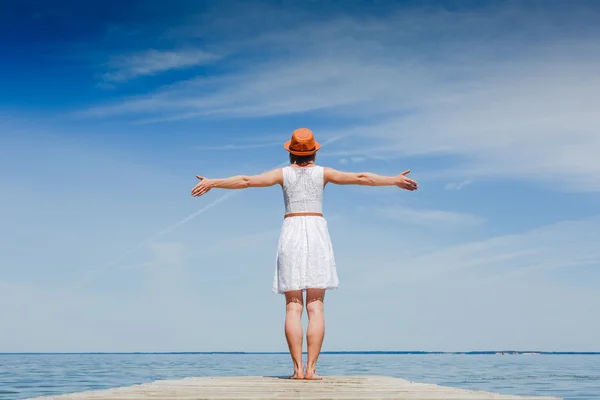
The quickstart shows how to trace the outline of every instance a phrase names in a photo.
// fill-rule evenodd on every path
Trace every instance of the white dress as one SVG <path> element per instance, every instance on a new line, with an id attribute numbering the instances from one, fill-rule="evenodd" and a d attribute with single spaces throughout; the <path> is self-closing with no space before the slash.
<path id="1" fill-rule="evenodd" d="M 321 216 L 293 216 L 284 219 L 277 250 L 276 267 L 273 285 L 273 291 L 277 293 L 312 288 L 337 289 L 338 285 L 338 279 L 332 246 L 326 220 Z M 283 167 L 283 190 L 286 214 L 290 213 L 311 212 L 322 213 L 322 206 L 324 183 L 324 168 L 320 166 L 305 168 Z"/>

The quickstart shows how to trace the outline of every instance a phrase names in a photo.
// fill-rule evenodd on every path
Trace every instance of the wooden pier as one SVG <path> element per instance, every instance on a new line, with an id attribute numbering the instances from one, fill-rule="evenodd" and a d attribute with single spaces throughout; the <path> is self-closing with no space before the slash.
<path id="1" fill-rule="evenodd" d="M 200 400 L 204 399 L 219 400 L 229 399 L 233 400 L 244 399 L 248 400 L 267 399 L 295 399 L 316 400 L 337 399 L 341 400 L 384 399 L 436 400 L 447 399 L 481 400 L 485 399 L 558 400 L 554 397 L 524 397 L 461 389 L 430 384 L 412 382 L 403 379 L 381 376 L 326 376 L 320 381 L 294 380 L 275 377 L 201 377 L 176 380 L 165 380 L 144 384 L 105 390 L 89 391 L 58 396 L 36 398 L 36 400 L 60 399 L 65 400 L 71 399 L 86 400 L 98 399 L 115 400 L 170 399 Z"/>

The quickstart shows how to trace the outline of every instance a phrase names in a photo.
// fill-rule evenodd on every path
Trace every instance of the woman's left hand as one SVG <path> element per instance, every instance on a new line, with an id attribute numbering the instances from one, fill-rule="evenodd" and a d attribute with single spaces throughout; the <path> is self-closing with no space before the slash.
<path id="1" fill-rule="evenodd" d="M 200 176 L 195 176 L 201 181 L 196 185 L 195 185 L 191 192 L 192 196 L 197 197 L 201 196 L 208 192 L 212 187 L 210 179 L 205 178 Z"/>

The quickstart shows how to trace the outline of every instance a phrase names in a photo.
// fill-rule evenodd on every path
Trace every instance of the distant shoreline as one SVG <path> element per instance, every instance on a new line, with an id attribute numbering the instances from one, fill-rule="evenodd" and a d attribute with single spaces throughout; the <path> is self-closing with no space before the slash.
<path id="1" fill-rule="evenodd" d="M 559 352 L 537 351 L 522 351 L 501 350 L 497 351 L 478 351 L 456 352 L 434 351 L 324 351 L 320 354 L 341 355 L 600 355 L 600 352 Z M 280 354 L 284 355 L 290 353 L 284 352 L 246 352 L 204 351 L 202 352 L 0 352 L 0 355 L 276 355 Z"/>

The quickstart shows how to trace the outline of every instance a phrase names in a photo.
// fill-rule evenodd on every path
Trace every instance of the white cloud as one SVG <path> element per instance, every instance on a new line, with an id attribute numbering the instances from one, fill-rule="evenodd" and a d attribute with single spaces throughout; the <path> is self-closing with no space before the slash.
<path id="1" fill-rule="evenodd" d="M 109 64 L 110 71 L 103 74 L 102 77 L 105 82 L 120 82 L 127 81 L 142 76 L 154 75 L 168 70 L 185 68 L 210 63 L 215 61 L 220 58 L 213 54 L 197 49 L 191 49 L 172 51 L 159 51 L 154 49 L 150 49 L 142 52 L 114 57 Z M 111 87 L 108 83 L 102 83 L 102 88 Z"/>
<path id="2" fill-rule="evenodd" d="M 359 163 L 364 161 L 367 160 L 367 157 L 361 156 L 354 156 L 347 158 L 343 158 L 339 159 L 339 163 L 343 164 L 352 163 Z M 330 153 L 326 153 L 326 156 L 331 156 L 331 154 Z"/>
<path id="3" fill-rule="evenodd" d="M 283 146 L 283 142 L 281 140 L 276 142 L 261 143 L 243 144 L 228 144 L 224 145 L 204 146 L 196 146 L 195 149 L 200 150 L 213 150 L 217 151 L 222 150 L 239 150 L 259 148 L 279 146 Z"/>
<path id="4" fill-rule="evenodd" d="M 499 282 L 506 280 L 519 280 L 529 274 L 550 277 L 544 271 L 592 266 L 600 266 L 600 248 L 596 245 L 597 237 L 590 232 L 599 232 L 600 218 L 593 217 L 585 219 L 561 222 L 544 226 L 521 233 L 501 235 L 485 239 L 448 246 L 442 246 L 436 250 L 430 250 L 411 256 L 400 274 L 394 274 L 397 280 L 407 284 L 418 281 L 433 281 L 444 280 L 451 276 L 455 279 L 477 279 L 481 282 L 489 279 Z"/>
<path id="5" fill-rule="evenodd" d="M 445 185 L 445 189 L 450 190 L 460 190 L 466 186 L 471 184 L 473 182 L 470 180 L 464 180 L 460 182 L 450 182 Z"/>
<path id="6" fill-rule="evenodd" d="M 600 104 L 600 80 L 591 74 L 593 62 L 579 59 L 579 63 L 571 61 L 557 62 L 551 59 L 541 62 L 550 65 L 538 68 L 521 61 L 505 71 L 502 77 L 490 77 L 472 89 L 452 89 L 456 96 L 452 101 L 426 106 L 413 114 L 397 118 L 356 131 L 357 136 L 367 130 L 371 147 L 364 150 L 366 154 L 435 155 L 456 156 L 458 161 L 444 171 L 445 177 L 466 178 L 473 176 L 495 177 L 515 179 L 542 180 L 560 189 L 600 191 L 600 166 L 596 156 L 600 151 L 600 119 L 595 109 L 595 104 Z M 397 132 L 408 132 L 404 136 Z"/>
<path id="7" fill-rule="evenodd" d="M 479 225 L 485 222 L 484 218 L 470 214 L 450 211 L 430 209 L 421 209 L 402 206 L 396 206 L 394 207 L 388 207 L 377 209 L 378 213 L 384 217 L 414 224 L 435 225 L 443 224 L 452 225 L 469 225 L 467 226 Z"/>
<path id="8" fill-rule="evenodd" d="M 526 10 L 511 7 L 464 12 L 405 10 L 381 18 L 366 17 L 360 20 L 346 16 L 305 27 L 272 28 L 265 34 L 253 32 L 242 40 L 222 43 L 227 52 L 233 53 L 255 49 L 270 51 L 277 55 L 254 61 L 244 70 L 236 69 L 221 76 L 191 79 L 118 104 L 94 107 L 83 114 L 99 116 L 127 114 L 142 122 L 168 121 L 206 116 L 260 117 L 319 111 L 338 119 L 359 116 L 365 120 L 359 128 L 343 130 L 362 143 L 345 149 L 343 157 L 394 158 L 404 156 L 448 155 L 457 161 L 439 175 L 445 179 L 466 179 L 489 177 L 543 181 L 559 190 L 600 191 L 600 163 L 596 162 L 600 149 L 600 123 L 596 105 L 600 103 L 600 81 L 596 72 L 600 67 L 599 29 L 591 22 L 598 10 L 570 9 L 580 19 L 577 24 L 563 24 L 560 30 L 553 25 L 554 13 L 545 9 Z M 151 53 L 129 57 L 115 77 L 145 74 L 215 59 L 205 53 Z"/>

